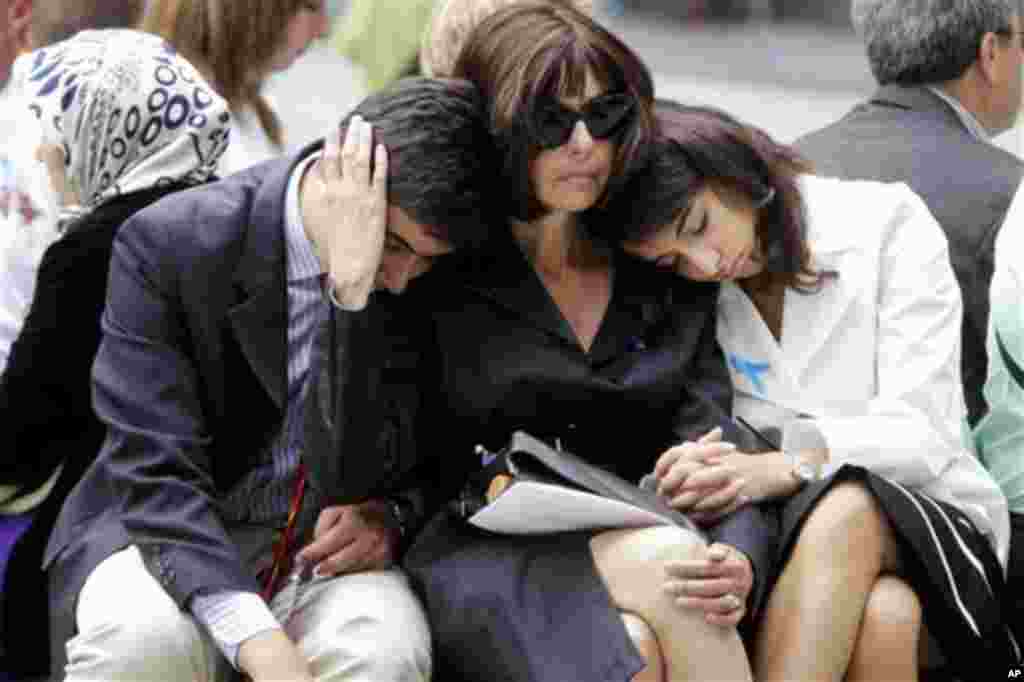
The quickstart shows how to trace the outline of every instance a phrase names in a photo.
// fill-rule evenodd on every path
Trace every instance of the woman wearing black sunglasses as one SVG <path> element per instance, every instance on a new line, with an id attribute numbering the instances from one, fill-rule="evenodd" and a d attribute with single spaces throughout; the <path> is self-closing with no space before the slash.
<path id="1" fill-rule="evenodd" d="M 620 40 L 563 2 L 514 5 L 491 16 L 470 35 L 453 73 L 476 83 L 489 103 L 492 129 L 502 155 L 495 181 L 500 223 L 485 248 L 442 265 L 412 292 L 431 312 L 437 363 L 428 429 L 418 440 L 437 478 L 431 492 L 451 501 L 481 461 L 473 446 L 498 451 L 518 428 L 637 482 L 672 445 L 730 426 L 728 373 L 714 340 L 712 314 L 717 288 L 664 275 L 620 255 L 613 245 L 593 238 L 589 227 L 603 219 L 603 205 L 616 194 L 651 142 L 653 87 L 648 69 Z M 772 528 L 756 508 L 734 515 L 712 535 L 744 550 L 708 546 L 694 534 L 672 527 L 525 536 L 494 535 L 472 528 L 450 507 L 434 518 L 411 549 L 405 563 L 426 603 L 435 639 L 435 675 L 440 679 L 509 680 L 528 682 L 750 679 L 749 666 L 736 628 L 752 583 L 750 561 L 764 570 Z M 679 602 L 666 588 L 667 570 L 674 565 L 717 567 L 706 585 L 709 599 Z"/>

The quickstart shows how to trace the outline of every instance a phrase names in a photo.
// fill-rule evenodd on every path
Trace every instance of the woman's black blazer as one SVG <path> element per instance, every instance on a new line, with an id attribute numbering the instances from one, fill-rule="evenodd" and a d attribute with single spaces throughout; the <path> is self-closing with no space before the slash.
<path id="1" fill-rule="evenodd" d="M 420 341 L 433 361 L 425 379 L 424 410 L 417 443 L 427 490 L 436 497 L 451 500 L 481 460 L 474 446 L 497 450 L 519 429 L 569 451 L 634 482 L 651 471 L 659 455 L 674 444 L 697 437 L 721 425 L 725 438 L 748 450 L 748 437 L 731 419 L 732 390 L 724 356 L 716 340 L 715 312 L 719 285 L 689 281 L 622 254 L 616 256 L 611 303 L 592 347 L 585 351 L 537 275 L 510 236 L 499 237 L 482 252 L 463 255 L 426 276 L 411 295 L 420 299 L 419 308 L 431 311 L 433 338 Z M 773 513 L 755 506 L 727 518 L 711 536 L 746 551 L 761 575 L 774 556 L 777 528 Z"/>

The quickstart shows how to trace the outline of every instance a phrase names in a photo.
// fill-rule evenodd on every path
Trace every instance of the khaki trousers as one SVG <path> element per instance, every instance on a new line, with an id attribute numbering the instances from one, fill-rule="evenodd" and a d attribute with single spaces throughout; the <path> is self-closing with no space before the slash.
<path id="1" fill-rule="evenodd" d="M 182 612 L 145 567 L 138 549 L 133 546 L 114 554 L 98 565 L 81 589 L 76 611 L 77 635 L 67 643 L 68 662 L 65 679 L 69 682 L 226 682 L 234 678 L 234 671 L 207 633 L 187 612 Z M 430 634 L 424 613 L 403 572 L 394 569 L 341 576 L 314 582 L 306 588 L 285 630 L 309 660 L 313 676 L 320 681 L 371 682 L 428 682 L 431 674 Z M 270 609 L 279 617 L 291 604 L 291 587 L 276 595 Z"/>

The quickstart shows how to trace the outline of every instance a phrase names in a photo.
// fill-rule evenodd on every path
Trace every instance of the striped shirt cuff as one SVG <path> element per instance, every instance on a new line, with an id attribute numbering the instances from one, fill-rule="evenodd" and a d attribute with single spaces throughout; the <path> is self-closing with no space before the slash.
<path id="1" fill-rule="evenodd" d="M 251 592 L 233 591 L 222 591 L 206 595 L 198 595 L 192 599 L 191 610 L 194 616 L 209 632 L 218 648 L 237 671 L 238 667 L 237 657 L 240 647 L 244 642 L 261 633 L 282 628 L 260 595 Z"/>

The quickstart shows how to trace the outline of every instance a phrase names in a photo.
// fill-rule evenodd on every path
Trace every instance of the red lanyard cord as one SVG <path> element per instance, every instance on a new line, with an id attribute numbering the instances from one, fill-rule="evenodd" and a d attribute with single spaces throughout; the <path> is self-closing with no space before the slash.
<path id="1" fill-rule="evenodd" d="M 277 588 L 289 558 L 295 528 L 301 505 L 306 483 L 306 474 L 304 466 L 301 462 L 296 471 L 295 485 L 290 504 L 286 525 L 279 539 L 274 545 L 273 562 L 267 576 L 261 595 L 268 604 Z"/>

